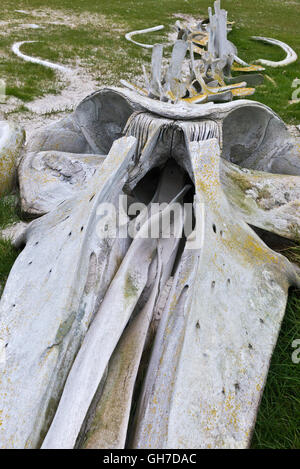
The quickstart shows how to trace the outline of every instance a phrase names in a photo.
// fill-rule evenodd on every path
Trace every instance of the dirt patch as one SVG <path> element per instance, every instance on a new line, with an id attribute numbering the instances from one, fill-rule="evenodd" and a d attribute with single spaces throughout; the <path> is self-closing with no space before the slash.
<path id="1" fill-rule="evenodd" d="M 71 28 L 75 28 L 79 26 L 97 25 L 100 29 L 109 27 L 112 32 L 122 32 L 126 26 L 125 23 L 116 25 L 112 20 L 105 15 L 97 13 L 82 12 L 78 13 L 68 9 L 58 10 L 48 8 L 41 10 L 27 10 L 22 12 L 15 10 L 20 16 L 19 22 L 23 22 L 26 17 L 30 16 L 34 18 L 35 24 L 37 21 L 42 25 L 63 25 L 68 26 Z"/>

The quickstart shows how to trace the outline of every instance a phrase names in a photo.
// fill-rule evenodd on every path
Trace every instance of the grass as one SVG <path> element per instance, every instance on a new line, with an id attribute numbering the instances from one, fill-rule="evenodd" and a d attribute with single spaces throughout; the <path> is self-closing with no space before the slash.
<path id="1" fill-rule="evenodd" d="M 125 41 L 124 34 L 129 31 L 162 24 L 166 26 L 164 31 L 143 36 L 143 42 L 164 42 L 175 21 L 174 13 L 183 13 L 197 17 L 206 16 L 208 6 L 212 6 L 213 0 L 101 0 L 72 0 L 72 9 L 68 0 L 2 0 L 1 21 L 10 21 L 9 35 L 3 27 L 0 33 L 0 77 L 6 79 L 8 95 L 18 98 L 23 102 L 16 111 L 27 112 L 26 103 L 40 96 L 58 93 L 64 85 L 55 72 L 38 65 L 26 63 L 11 54 L 11 46 L 14 41 L 33 40 L 38 42 L 24 45 L 22 49 L 27 54 L 73 66 L 78 62 L 94 76 L 99 84 L 119 84 L 119 78 L 131 79 L 140 73 L 142 64 L 150 63 L 151 53 Z M 287 308 L 280 335 L 272 360 L 269 374 L 258 416 L 251 448 L 300 448 L 300 432 L 299 428 L 300 414 L 300 365 L 292 362 L 292 341 L 300 337 L 300 292 L 295 290 L 290 293 Z M 300 1 L 266 0 L 222 0 L 222 6 L 228 10 L 230 19 L 237 22 L 229 38 L 238 48 L 240 57 L 248 61 L 261 58 L 280 61 L 284 54 L 276 47 L 251 41 L 250 36 L 257 35 L 277 38 L 289 44 L 300 55 L 300 37 L 299 32 Z M 292 83 L 295 78 L 300 78 L 299 61 L 283 69 L 268 68 L 265 73 L 273 80 L 266 79 L 252 98 L 267 104 L 289 124 L 300 124 L 300 104 L 288 105 L 292 92 Z M 4 284 L 18 252 L 13 247 L 11 243 L 0 238 L 0 286 Z M 12 197 L 0 198 L 0 229 L 18 220 L 18 209 Z M 44 17 L 16 13 L 17 9 L 39 12 L 46 10 L 48 14 Z M 295 261 L 300 258 L 300 247 L 284 253 Z M 46 29 L 22 29 L 22 23 L 39 23 Z M 166 48 L 166 55 L 170 54 L 171 48 Z"/>
<path id="2" fill-rule="evenodd" d="M 0 237 L 0 260 L 1 258 L 0 267 L 0 298 L 4 287 L 10 271 L 19 253 L 19 251 L 12 245 L 11 241 L 4 239 Z"/>

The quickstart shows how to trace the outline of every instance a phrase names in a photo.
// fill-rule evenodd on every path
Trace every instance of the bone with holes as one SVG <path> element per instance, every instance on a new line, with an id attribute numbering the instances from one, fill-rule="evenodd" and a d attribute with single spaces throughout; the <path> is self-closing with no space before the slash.
<path id="1" fill-rule="evenodd" d="M 22 211 L 34 218 L 18 242 L 23 248 L 12 269 L 0 302 L 0 342 L 5 345 L 5 357 L 0 369 L 0 444 L 2 448 L 149 448 L 154 449 L 195 448 L 245 448 L 249 445 L 272 354 L 284 315 L 289 286 L 300 286 L 299 269 L 261 240 L 260 233 L 268 233 L 286 240 L 295 240 L 299 229 L 300 163 L 299 145 L 278 116 L 267 106 L 251 100 L 232 100 L 234 85 L 220 89 L 197 73 L 192 49 L 183 37 L 176 41 L 166 74 L 162 73 L 162 47 L 154 46 L 151 72 L 146 89 L 105 87 L 84 99 L 70 116 L 46 127 L 27 143 L 18 170 Z M 215 16 L 210 12 L 210 25 L 216 27 L 216 42 L 230 62 L 210 61 L 206 70 L 222 70 L 231 63 L 232 47 L 225 43 L 226 16 L 217 6 Z M 204 99 L 185 98 L 186 82 L 192 91 L 201 85 Z M 191 64 L 189 79 L 184 81 L 182 72 L 187 55 Z M 125 200 L 120 217 L 120 200 Z M 164 224 L 170 229 L 165 237 Z"/>

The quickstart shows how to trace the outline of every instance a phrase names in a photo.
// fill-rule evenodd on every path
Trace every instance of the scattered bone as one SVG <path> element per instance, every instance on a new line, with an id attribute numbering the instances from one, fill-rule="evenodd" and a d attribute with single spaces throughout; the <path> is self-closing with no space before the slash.
<path id="1" fill-rule="evenodd" d="M 210 99 L 231 100 L 237 83 L 226 84 L 221 76 L 207 83 L 196 68 L 192 46 L 190 50 L 191 72 L 197 79 L 207 103 L 194 105 L 203 98 L 196 95 L 189 101 L 183 99 L 182 67 L 188 47 L 182 38 L 175 44 L 165 83 L 161 78 L 162 49 L 154 46 L 151 80 L 145 71 L 147 93 L 115 88 L 104 88 L 83 100 L 72 115 L 34 135 L 28 144 L 19 169 L 22 206 L 31 215 L 44 215 L 30 224 L 19 239 L 25 247 L 12 269 L 0 303 L 1 382 L 0 403 L 1 412 L 0 445 L 4 448 L 62 448 L 87 447 L 124 448 L 126 440 L 132 448 L 247 448 L 249 444 L 270 361 L 284 315 L 289 285 L 300 286 L 299 270 L 265 244 L 247 223 L 292 239 L 299 224 L 300 166 L 298 139 L 291 136 L 284 124 L 270 109 L 259 103 L 243 100 L 216 104 Z M 130 240 L 127 230 L 129 218 L 125 217 L 114 237 L 112 213 L 107 218 L 107 202 L 116 207 L 118 198 L 126 190 L 132 200 L 144 199 L 167 204 L 154 215 L 147 206 L 134 220 L 135 234 Z M 226 13 L 215 2 L 215 15 L 210 14 L 210 24 L 216 28 L 209 44 L 210 51 L 224 59 L 218 71 L 228 68 L 237 51 L 226 38 Z M 182 204 L 186 197 L 193 200 L 193 221 L 183 236 Z M 170 219 L 169 236 L 164 237 L 160 229 L 161 223 Z M 149 235 L 150 227 L 156 229 L 158 236 Z M 138 407 L 131 407 L 134 398 Z"/>
<path id="2" fill-rule="evenodd" d="M 151 46 L 152 50 L 151 79 L 148 79 L 147 73 L 144 68 L 145 89 L 122 80 L 123 85 L 142 94 L 164 101 L 175 103 L 181 100 L 192 104 L 208 102 L 224 102 L 232 100 L 235 96 L 239 97 L 248 96 L 254 93 L 255 89 L 246 87 L 247 83 L 243 81 L 237 84 L 225 84 L 225 77 L 231 77 L 231 69 L 234 69 L 233 65 L 234 59 L 237 55 L 237 49 L 227 38 L 227 12 L 220 7 L 220 0 L 214 2 L 215 13 L 209 8 L 209 23 L 200 22 L 196 27 L 189 24 L 183 27 L 176 21 L 177 37 L 173 49 L 169 67 L 165 73 L 162 72 L 162 62 L 163 50 L 161 45 Z M 187 76 L 182 72 L 185 62 L 188 62 L 188 71 Z M 257 66 L 251 66 L 247 66 L 244 71 L 261 69 Z M 194 53 L 201 55 L 201 60 L 195 60 Z M 186 55 L 189 50 L 189 61 L 186 60 Z"/>
<path id="3" fill-rule="evenodd" d="M 136 41 L 132 39 L 133 37 L 134 36 L 148 33 L 158 31 L 164 29 L 164 27 L 163 25 L 159 25 L 154 27 L 144 29 L 142 30 L 133 31 L 128 33 L 126 33 L 125 37 L 128 41 L 133 43 L 144 48 L 148 48 L 149 49 L 154 47 L 153 45 L 141 43 Z"/>
<path id="4" fill-rule="evenodd" d="M 273 78 L 266 74 L 265 76 L 269 82 L 270 81 L 273 85 L 275 87 L 277 87 L 277 83 L 276 82 Z"/>
<path id="5" fill-rule="evenodd" d="M 128 248 L 127 238 L 117 238 L 108 242 L 104 239 L 99 239 L 96 228 L 99 220 L 97 213 L 99 203 L 113 201 L 121 191 L 125 174 L 134 152 L 135 140 L 132 136 L 118 141 L 112 148 L 100 171 L 89 184 L 89 188 L 40 219 L 34 221 L 27 230 L 24 249 L 12 269 L 1 300 L 0 327 L 0 337 L 8 343 L 6 367 L 1 377 L 1 390 L 5 388 L 8 392 L 0 394 L 2 414 L 10 416 L 0 428 L 0 447 L 38 447 L 41 443 L 41 435 L 46 432 L 55 412 L 64 383 L 81 342 L 99 305 L 119 265 L 119 259 L 123 258 Z M 84 288 L 90 272 L 90 262 L 95 253 L 97 260 L 97 274 L 89 289 Z M 16 428 L 14 424 L 16 420 L 24 422 Z M 30 276 L 31 288 L 27 288 Z M 25 275 L 19 275 L 23 269 Z M 61 291 L 57 295 L 57 287 Z"/>
<path id="6" fill-rule="evenodd" d="M 265 42 L 271 44 L 276 45 L 285 51 L 287 55 L 285 59 L 280 61 L 271 61 L 263 59 L 258 59 L 256 62 L 261 64 L 265 66 L 274 67 L 281 67 L 286 66 L 296 61 L 298 57 L 295 51 L 289 46 L 285 43 L 281 41 L 276 39 L 257 36 L 252 36 L 252 39 Z"/>
<path id="7" fill-rule="evenodd" d="M 290 105 L 299 104 L 300 102 L 300 97 L 299 99 L 289 100 L 288 103 Z"/>

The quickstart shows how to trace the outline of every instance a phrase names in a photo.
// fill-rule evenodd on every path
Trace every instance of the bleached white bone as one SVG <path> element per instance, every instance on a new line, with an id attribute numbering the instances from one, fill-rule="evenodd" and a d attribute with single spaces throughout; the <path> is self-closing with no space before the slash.
<path id="1" fill-rule="evenodd" d="M 235 62 L 236 62 L 241 65 L 247 67 L 245 66 L 249 66 L 249 64 L 243 60 L 241 59 L 236 55 L 234 55 L 234 58 Z"/>
<path id="2" fill-rule="evenodd" d="M 128 238 L 117 238 L 108 243 L 106 239 L 100 239 L 97 230 L 100 215 L 97 215 L 99 204 L 114 201 L 121 191 L 124 183 L 124 179 L 135 150 L 136 141 L 135 137 L 124 137 L 115 143 L 101 168 L 90 182 L 88 189 L 79 192 L 74 198 L 63 203 L 46 215 L 30 224 L 25 239 L 26 245 L 12 269 L 0 302 L 0 337 L 6 344 L 6 366 L 1 371 L 0 407 L 5 417 L 0 428 L 0 447 L 21 448 L 27 447 L 34 448 L 41 444 L 41 432 L 47 431 L 49 424 L 48 419 L 52 420 L 64 383 L 81 342 L 99 304 L 116 272 L 119 261 L 128 249 Z"/>
<path id="3" fill-rule="evenodd" d="M 198 250 L 190 250 L 187 244 L 156 338 L 136 418 L 136 427 L 131 444 L 132 448 L 243 448 L 248 447 L 257 410 L 267 374 L 271 355 L 276 341 L 286 304 L 288 285 L 296 281 L 296 275 L 286 259 L 268 249 L 245 223 L 237 220 L 222 191 L 219 176 L 220 153 L 215 139 L 202 142 L 191 142 L 189 146 L 195 179 L 196 200 L 204 204 L 204 210 L 196 219 L 196 230 L 204 232 L 203 247 Z M 230 293 L 234 289 L 234 301 Z M 261 287 L 265 294 L 260 296 Z"/>
<path id="4" fill-rule="evenodd" d="M 284 59 L 280 61 L 273 61 L 262 59 L 260 59 L 256 60 L 256 62 L 266 66 L 273 67 L 282 67 L 290 64 L 296 61 L 298 57 L 296 53 L 290 46 L 283 42 L 279 40 L 271 38 L 256 36 L 252 36 L 251 38 L 255 40 L 262 41 L 271 44 L 276 45 L 282 49 L 287 54 L 285 59 Z"/>
<path id="5" fill-rule="evenodd" d="M 101 398 L 95 412 L 94 418 L 86 440 L 83 448 L 100 449 L 124 448 L 127 433 L 134 388 L 146 339 L 154 331 L 149 331 L 150 322 L 155 323 L 156 319 L 154 315 L 161 302 L 166 303 L 163 299 L 165 292 L 164 287 L 171 274 L 177 252 L 182 230 L 183 217 L 175 220 L 175 231 L 169 239 L 160 239 L 158 243 L 157 254 L 149 269 L 148 282 L 152 290 L 145 306 L 142 311 L 136 313 L 135 317 L 126 329 L 109 363 L 108 374 Z M 182 173 L 174 168 L 174 165 L 170 164 L 164 169 L 156 193 L 150 203 L 157 203 L 171 201 L 184 183 L 184 178 Z"/>
<path id="6" fill-rule="evenodd" d="M 25 139 L 25 134 L 21 127 L 13 123 L 6 121 L 0 121 L 0 196 L 10 191 L 11 190 L 16 172 L 16 163 Z"/>
<path id="7" fill-rule="evenodd" d="M 273 186 L 270 201 L 275 197 L 281 204 L 284 193 L 276 181 L 282 179 L 292 203 L 286 206 L 297 218 L 297 178 L 287 174 L 300 175 L 299 153 L 282 121 L 267 107 L 259 103 L 244 100 L 217 105 L 210 103 L 203 106 L 165 103 L 119 88 L 104 88 L 84 100 L 72 115 L 36 135 L 22 161 L 32 160 L 32 152 L 37 154 L 31 177 L 32 191 L 44 184 L 38 177 L 34 188 L 35 173 L 42 161 L 41 153 L 55 150 L 64 155 L 64 171 L 76 152 L 86 156 L 98 149 L 100 155 L 108 154 L 96 174 L 90 178 L 86 188 L 53 209 L 51 191 L 44 192 L 44 207 L 51 211 L 30 225 L 25 240 L 27 244 L 12 270 L 1 301 L 0 338 L 8 345 L 6 351 L 7 366 L 1 378 L 0 409 L 4 409 L 0 431 L 0 442 L 3 447 L 38 447 L 55 413 L 61 392 L 75 356 L 94 315 L 109 298 L 106 293 L 115 280 L 126 281 L 119 268 L 126 253 L 130 252 L 129 239 L 101 242 L 96 235 L 98 203 L 107 201 L 114 202 L 124 187 L 134 192 L 138 183 L 153 168 L 162 167 L 173 160 L 187 172 L 194 183 L 201 210 L 196 212 L 196 228 L 187 241 L 183 256 L 179 258 L 172 289 L 162 316 L 149 367 L 149 376 L 139 406 L 135 425 L 128 429 L 133 435 L 133 446 L 173 447 L 224 446 L 245 447 L 248 443 L 247 430 L 254 421 L 261 392 L 254 373 L 260 368 L 261 381 L 267 376 L 267 368 L 283 315 L 288 285 L 296 282 L 294 270 L 286 260 L 265 246 L 245 222 L 247 216 L 242 212 L 244 198 L 261 224 L 262 214 L 259 205 L 265 197 L 255 197 L 256 182 L 261 182 L 255 170 L 282 174 L 265 175 Z M 88 402 L 95 397 L 93 388 L 86 390 L 86 380 L 80 378 L 78 387 L 71 385 L 68 392 L 88 397 L 82 409 L 72 422 L 63 418 L 58 428 L 62 443 L 72 446 L 86 421 Z M 125 322 L 124 317 L 113 323 L 115 339 L 108 332 L 111 349 L 104 351 L 109 357 Z M 143 252 L 139 258 L 132 253 L 130 267 L 142 268 Z M 212 406 L 212 411 L 206 415 L 199 412 L 201 401 Z M 104 364 L 100 378 L 95 376 L 95 381 L 102 386 L 108 368 Z M 167 193 L 179 182 L 175 174 L 175 181 L 169 180 L 164 189 Z M 246 409 L 247 398 L 246 387 L 253 396 L 252 404 Z M 267 214 L 265 227 L 272 230 L 272 215 Z M 41 201 L 32 199 L 32 210 L 39 209 Z M 199 232 L 201 242 L 196 247 L 191 243 Z M 235 174 L 237 200 L 231 192 Z M 118 293 L 110 297 L 115 312 Z M 206 433 L 208 418 L 211 418 L 211 433 Z M 237 175 L 230 162 L 239 163 Z M 220 160 L 217 140 L 223 146 Z M 56 159 L 53 169 L 61 168 Z M 123 442 L 126 424 L 121 429 Z M 70 178 L 76 177 L 76 167 Z M 57 178 L 57 188 L 63 183 Z M 71 427 L 63 431 L 69 422 Z"/>
<path id="8" fill-rule="evenodd" d="M 243 170 L 238 166 L 228 162 L 225 160 L 221 160 L 221 179 L 225 193 L 235 210 L 238 210 L 245 221 L 254 226 L 267 230 L 280 236 L 293 239 L 297 239 L 297 234 L 300 230 L 300 218 L 298 214 L 300 207 L 300 176 L 280 175 L 251 170 Z"/>
<path id="9" fill-rule="evenodd" d="M 182 230 L 182 220 L 177 219 L 175 233 L 170 239 L 158 240 L 157 261 L 155 268 L 154 283 L 149 299 L 142 311 L 138 313 L 124 333 L 110 362 L 107 381 L 95 416 L 95 428 L 90 431 L 88 439 L 84 448 L 124 448 L 125 445 L 134 388 L 140 363 L 151 321 L 156 320 L 153 317 L 155 305 L 159 302 L 159 292 L 163 291 L 164 283 L 170 276 L 175 257 L 178 249 L 179 241 Z"/>
<path id="10" fill-rule="evenodd" d="M 20 51 L 20 47 L 24 44 L 29 43 L 39 42 L 37 41 L 21 41 L 13 44 L 12 48 L 12 52 L 25 61 L 41 65 L 58 71 L 71 73 L 73 71 L 72 70 L 64 66 L 59 64 L 53 63 L 49 61 L 34 57 L 25 54 Z"/>

